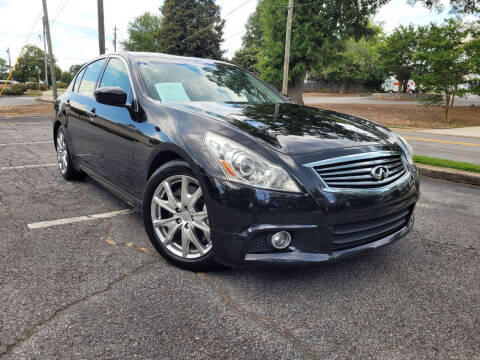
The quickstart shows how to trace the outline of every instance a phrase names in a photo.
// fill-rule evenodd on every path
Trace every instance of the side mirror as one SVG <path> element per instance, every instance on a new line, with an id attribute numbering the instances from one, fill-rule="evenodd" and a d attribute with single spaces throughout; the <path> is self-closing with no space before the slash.
<path id="1" fill-rule="evenodd" d="M 124 90 L 119 87 L 103 87 L 95 90 L 94 94 L 97 102 L 103 104 L 115 106 L 121 106 L 126 104 L 127 98 L 127 94 Z"/>

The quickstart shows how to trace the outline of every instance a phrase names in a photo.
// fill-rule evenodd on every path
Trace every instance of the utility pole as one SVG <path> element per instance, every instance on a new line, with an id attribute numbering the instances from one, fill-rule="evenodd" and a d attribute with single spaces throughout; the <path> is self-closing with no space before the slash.
<path id="1" fill-rule="evenodd" d="M 105 39 L 104 18 L 104 11 L 103 0 L 97 0 L 98 20 L 98 27 L 99 47 L 99 51 L 100 55 L 104 54 L 105 52 Z"/>
<path id="2" fill-rule="evenodd" d="M 114 35 L 113 40 L 114 52 L 118 51 L 117 50 L 117 30 L 118 30 L 116 26 L 114 26 Z"/>
<path id="3" fill-rule="evenodd" d="M 48 16 L 48 12 L 46 0 L 42 0 L 43 6 L 44 17 L 43 18 L 44 27 L 47 39 L 47 43 L 48 47 L 50 72 L 53 92 L 53 97 L 55 101 L 57 98 L 56 75 L 55 72 L 54 61 L 50 32 Z"/>
<path id="4" fill-rule="evenodd" d="M 288 9 L 287 21 L 286 28 L 285 53 L 284 60 L 284 69 L 283 80 L 282 93 L 286 95 L 288 94 L 288 84 L 289 62 L 290 52 L 291 32 L 293 12 L 293 0 L 289 0 Z"/>
<path id="5" fill-rule="evenodd" d="M 45 30 L 45 26 L 43 26 L 43 36 L 44 54 L 44 63 L 45 80 L 45 85 L 47 88 L 48 91 L 48 72 L 47 63 L 48 65 L 47 58 L 46 41 Z"/>
<path id="6" fill-rule="evenodd" d="M 11 67 L 11 61 L 10 50 L 8 47 L 6 51 L 8 54 L 8 58 L 9 70 Z"/>

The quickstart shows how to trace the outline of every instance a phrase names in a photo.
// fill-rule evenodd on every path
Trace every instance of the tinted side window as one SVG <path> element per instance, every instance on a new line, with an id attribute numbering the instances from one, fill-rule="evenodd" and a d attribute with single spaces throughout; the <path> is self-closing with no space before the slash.
<path id="1" fill-rule="evenodd" d="M 81 94 L 89 96 L 93 96 L 95 85 L 99 76 L 101 70 L 106 59 L 100 59 L 88 65 L 86 69 L 83 77 L 79 86 L 78 91 Z"/>
<path id="2" fill-rule="evenodd" d="M 77 92 L 75 91 L 79 91 L 78 90 L 80 83 L 81 80 L 85 71 L 85 68 L 78 73 L 74 81 L 75 81 L 74 85 L 73 86 L 72 91 Z"/>
<path id="3" fill-rule="evenodd" d="M 130 80 L 128 75 L 128 71 L 125 64 L 122 59 L 116 58 L 111 58 L 107 65 L 106 69 L 101 80 L 100 87 L 111 87 L 113 86 L 122 88 L 127 94 L 130 94 L 131 88 Z"/>

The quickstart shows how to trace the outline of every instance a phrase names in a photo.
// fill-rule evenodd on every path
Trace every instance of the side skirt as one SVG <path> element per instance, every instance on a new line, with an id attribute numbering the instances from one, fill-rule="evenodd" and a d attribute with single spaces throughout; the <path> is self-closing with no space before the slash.
<path id="1" fill-rule="evenodd" d="M 82 164 L 77 164 L 78 168 L 86 173 L 94 180 L 109 191 L 123 200 L 133 207 L 141 209 L 142 201 L 132 196 L 98 175 L 93 171 L 88 168 Z"/>

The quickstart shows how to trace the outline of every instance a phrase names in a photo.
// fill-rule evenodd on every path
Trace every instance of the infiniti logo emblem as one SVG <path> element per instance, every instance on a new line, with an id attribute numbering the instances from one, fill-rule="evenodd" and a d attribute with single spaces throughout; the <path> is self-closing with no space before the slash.
<path id="1" fill-rule="evenodd" d="M 385 166 L 376 166 L 371 170 L 370 174 L 374 179 L 378 180 L 382 180 L 386 179 L 389 175 L 389 169 Z"/>

